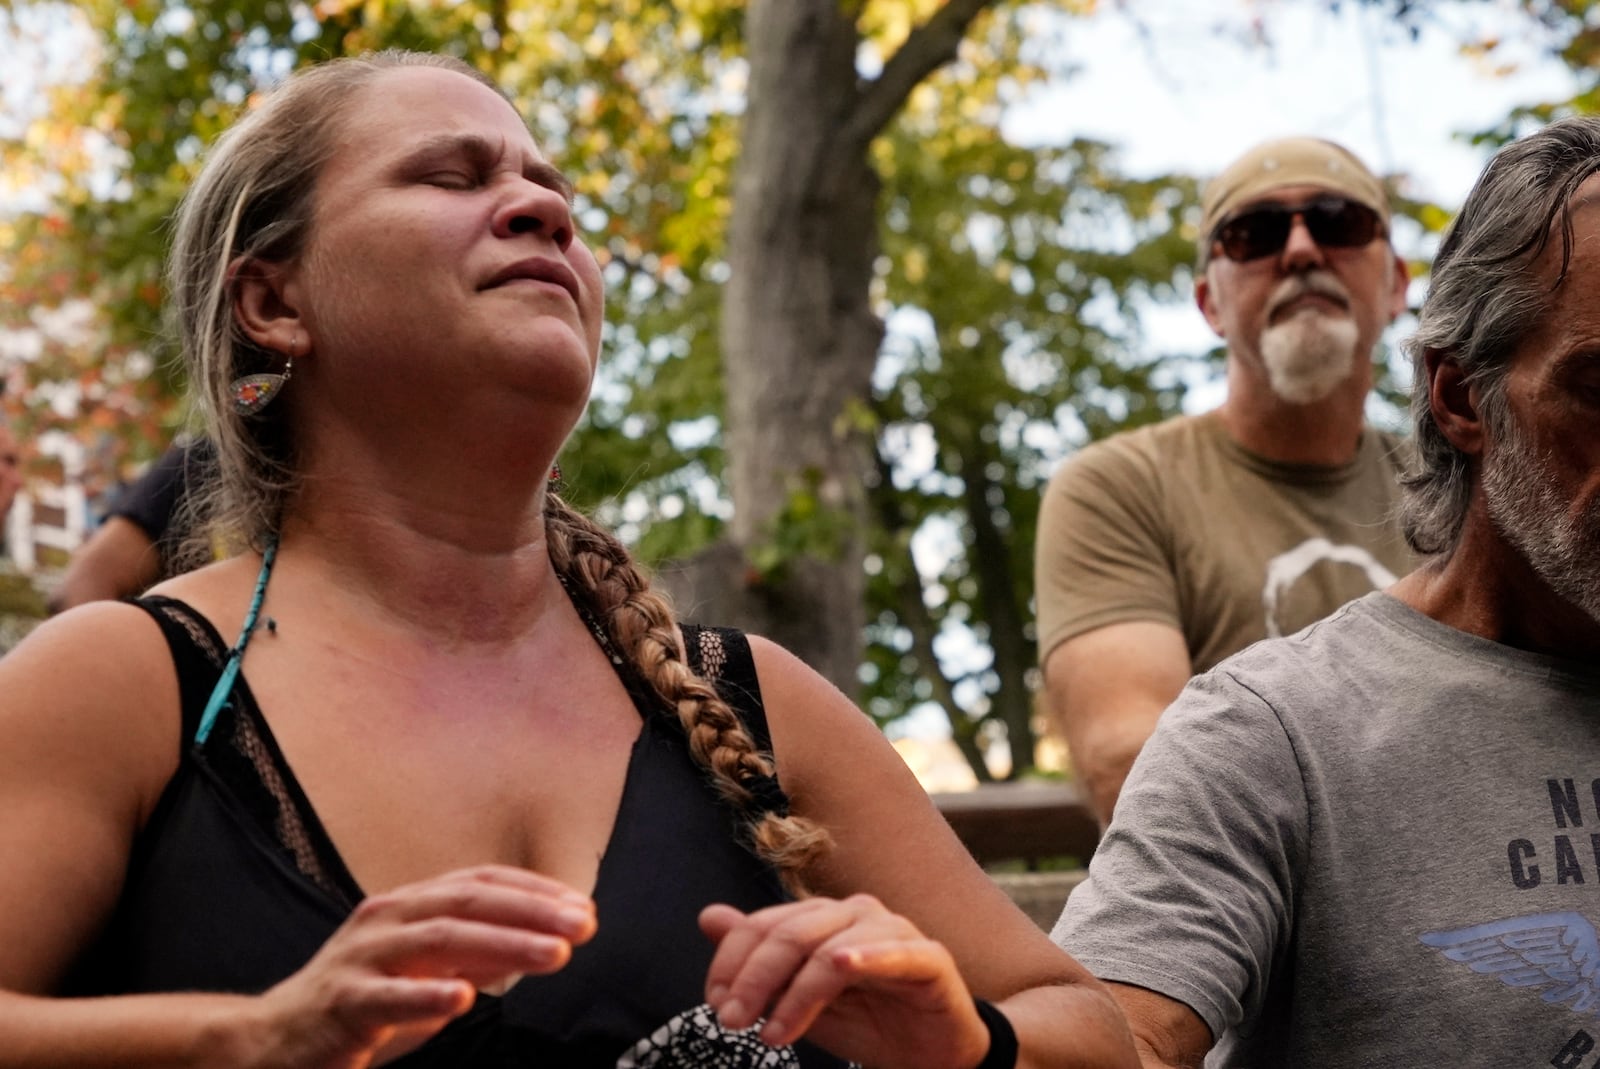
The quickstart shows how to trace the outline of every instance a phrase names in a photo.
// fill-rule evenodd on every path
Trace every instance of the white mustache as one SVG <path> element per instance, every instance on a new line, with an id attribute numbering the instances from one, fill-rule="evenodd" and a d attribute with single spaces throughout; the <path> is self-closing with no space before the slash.
<path id="1" fill-rule="evenodd" d="M 1349 293 L 1339 280 L 1328 271 L 1314 270 L 1284 280 L 1274 291 L 1269 301 L 1268 313 L 1273 316 L 1281 307 L 1303 296 L 1318 296 L 1333 300 L 1347 307 L 1349 303 Z"/>

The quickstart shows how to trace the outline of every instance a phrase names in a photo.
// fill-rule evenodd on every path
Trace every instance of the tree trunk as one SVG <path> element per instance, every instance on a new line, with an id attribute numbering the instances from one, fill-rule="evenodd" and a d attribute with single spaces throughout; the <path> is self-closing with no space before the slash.
<path id="1" fill-rule="evenodd" d="M 726 611 L 723 620 L 778 640 L 850 695 L 857 693 L 864 623 L 864 478 L 871 465 L 871 443 L 852 415 L 852 404 L 865 407 L 884 326 L 869 306 L 877 239 L 878 177 L 869 164 L 869 146 L 923 78 L 953 57 L 973 19 L 994 0 L 950 0 L 910 35 L 874 80 L 863 82 L 856 69 L 859 5 L 832 0 L 749 0 L 745 29 L 749 84 L 728 244 L 730 280 L 725 291 L 721 335 L 727 401 L 724 422 L 728 487 L 735 508 L 729 543 L 679 567 L 665 583 L 687 609 L 711 604 Z M 800 489 L 815 495 L 832 536 L 827 547 L 789 556 L 779 568 L 759 571 L 749 565 L 756 549 L 773 541 L 776 528 Z"/>
<path id="2" fill-rule="evenodd" d="M 751 0 L 746 28 L 750 81 L 728 248 L 731 275 L 724 297 L 722 344 L 727 400 L 725 427 L 729 489 L 736 508 L 730 538 L 746 559 L 766 540 L 798 487 L 812 486 L 823 507 L 843 514 L 836 556 L 801 556 L 760 577 L 746 567 L 724 577 L 745 587 L 737 623 L 774 638 L 852 695 L 856 689 L 864 620 L 862 556 L 864 445 L 860 434 L 845 431 L 848 404 L 867 397 L 883 328 L 869 307 L 869 286 L 875 254 L 878 183 L 864 151 L 840 157 L 838 139 L 858 100 L 857 27 L 842 15 L 837 0 Z"/>

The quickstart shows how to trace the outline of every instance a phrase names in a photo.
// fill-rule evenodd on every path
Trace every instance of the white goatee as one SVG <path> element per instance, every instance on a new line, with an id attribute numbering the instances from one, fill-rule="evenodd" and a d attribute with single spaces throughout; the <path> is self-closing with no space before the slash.
<path id="1" fill-rule="evenodd" d="M 1296 404 L 1308 404 L 1323 400 L 1350 377 L 1355 368 L 1358 328 L 1350 318 L 1326 316 L 1317 308 L 1303 308 L 1283 321 L 1267 328 L 1261 335 L 1260 351 L 1272 391 L 1285 401 Z"/>

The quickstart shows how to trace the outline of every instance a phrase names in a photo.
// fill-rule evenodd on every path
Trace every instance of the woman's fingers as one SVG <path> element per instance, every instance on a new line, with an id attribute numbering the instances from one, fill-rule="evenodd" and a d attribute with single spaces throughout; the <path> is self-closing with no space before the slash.
<path id="1" fill-rule="evenodd" d="M 718 945 L 708 977 L 707 997 L 725 1028 L 748 1028 L 764 1018 L 760 1039 L 773 1046 L 789 1045 L 804 1036 L 844 1058 L 864 1064 L 919 1066 L 971 1063 L 981 1052 L 983 1028 L 950 951 L 868 895 L 840 901 L 818 898 L 744 914 L 723 905 L 702 912 L 700 926 Z"/>
<path id="2" fill-rule="evenodd" d="M 935 940 L 921 939 L 860 943 L 835 949 L 832 956 L 840 968 L 847 970 L 859 979 L 916 983 L 939 979 L 947 970 L 954 969 L 954 962 L 946 948 Z"/>
<path id="3" fill-rule="evenodd" d="M 720 944 L 708 976 L 707 997 L 726 1028 L 746 1028 L 765 1016 L 764 1040 L 777 1045 L 794 1041 L 851 988 L 874 985 L 898 985 L 894 998 L 939 1001 L 938 991 L 948 986 L 960 990 L 953 961 L 945 947 L 922 936 L 911 924 L 866 895 L 841 902 L 822 899 L 782 906 L 745 916 L 728 907 L 713 907 L 701 914 L 702 929 Z M 918 994 L 913 991 L 922 985 L 929 989 Z"/>
<path id="4" fill-rule="evenodd" d="M 464 978 L 476 984 L 490 983 L 513 972 L 542 974 L 557 971 L 570 960 L 573 942 L 559 936 L 447 916 L 393 926 L 371 934 L 359 951 L 375 970 L 394 976 Z"/>
<path id="5" fill-rule="evenodd" d="M 715 943 L 720 943 L 725 935 L 744 920 L 747 915 L 734 907 L 724 904 L 714 904 L 704 908 L 699 915 L 698 922 L 703 933 Z"/>
<path id="6" fill-rule="evenodd" d="M 701 914 L 703 931 L 710 925 L 723 928 L 707 979 L 707 998 L 725 1027 L 736 1029 L 750 1026 L 759 1018 L 819 946 L 852 923 L 852 914 L 837 901 L 813 899 L 758 911 L 730 924 L 727 913 L 706 914 L 727 907 L 712 907 Z"/>
<path id="7" fill-rule="evenodd" d="M 356 1027 L 371 1028 L 404 1024 L 423 1019 L 454 1017 L 470 1008 L 476 996 L 471 984 L 464 980 L 444 980 L 427 978 L 382 977 L 370 978 L 364 983 L 352 987 L 334 1010 Z"/>
<path id="8" fill-rule="evenodd" d="M 593 900 L 549 878 L 498 865 L 451 874 L 369 897 L 357 907 L 356 916 L 377 915 L 405 922 L 447 915 L 556 934 L 579 944 L 592 936 L 596 922 Z"/>
<path id="9" fill-rule="evenodd" d="M 840 933 L 806 961 L 770 1009 L 762 1037 L 774 1046 L 793 1042 L 810 1029 L 818 1017 L 849 989 L 872 985 L 898 985 L 897 997 L 938 1003 L 938 983 L 956 972 L 954 963 L 945 946 L 924 938 L 889 941 L 869 941 L 879 933 L 858 931 L 853 928 Z"/>
<path id="10" fill-rule="evenodd" d="M 592 901 L 555 880 L 506 866 L 487 866 L 451 873 L 368 897 L 303 969 L 267 993 L 264 1005 L 283 1051 L 370 1053 L 392 1040 L 410 1047 L 470 1007 L 478 988 L 503 986 L 524 974 L 555 972 L 569 962 L 573 946 L 591 939 L 597 927 Z"/>
<path id="11" fill-rule="evenodd" d="M 495 866 L 457 872 L 369 897 L 354 912 L 339 943 L 343 955 L 386 975 L 464 978 L 480 986 L 496 986 L 519 974 L 555 972 L 569 962 L 573 946 L 589 940 L 597 929 L 592 901 L 553 880 L 518 870 Z"/>

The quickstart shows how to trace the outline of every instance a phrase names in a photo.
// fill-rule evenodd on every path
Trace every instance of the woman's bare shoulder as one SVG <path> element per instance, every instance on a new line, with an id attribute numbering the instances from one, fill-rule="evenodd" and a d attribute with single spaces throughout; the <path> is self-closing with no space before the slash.
<path id="1" fill-rule="evenodd" d="M 75 765 L 77 772 L 101 774 L 142 794 L 151 786 L 164 780 L 177 760 L 181 722 L 177 681 L 168 647 L 158 625 L 148 613 L 132 604 L 105 601 L 85 604 L 46 621 L 0 661 L 0 742 L 1 764 L 19 774 L 29 765 L 49 769 L 56 763 Z"/>
<path id="2" fill-rule="evenodd" d="M 0 671 L 9 680 L 27 679 L 42 670 L 71 669 L 79 675 L 57 678 L 58 692 L 64 696 L 109 678 L 124 677 L 152 655 L 166 648 L 158 626 L 147 611 L 127 602 L 95 601 L 71 609 L 44 622 L 0 661 Z"/>

